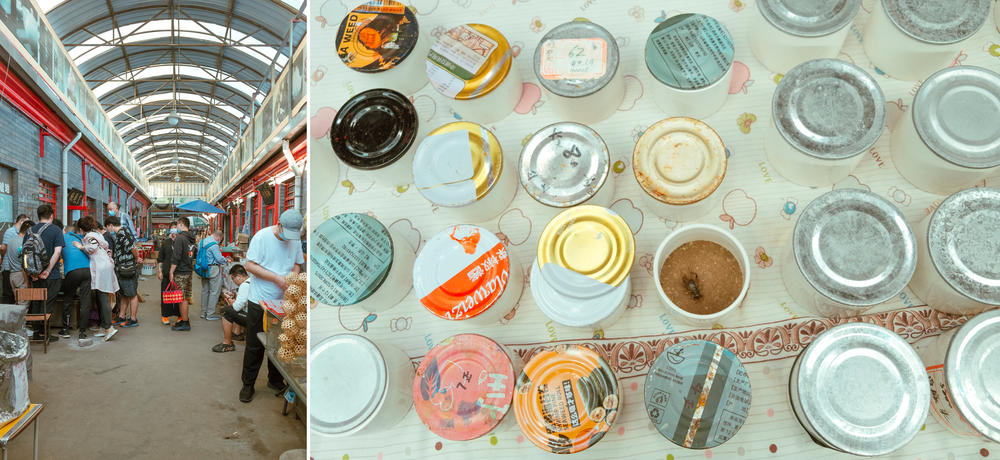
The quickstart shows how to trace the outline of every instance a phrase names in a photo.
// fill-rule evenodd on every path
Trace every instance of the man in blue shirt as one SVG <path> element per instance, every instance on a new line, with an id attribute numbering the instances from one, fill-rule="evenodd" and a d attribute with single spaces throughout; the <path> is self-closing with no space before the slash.
<path id="1" fill-rule="evenodd" d="M 198 245 L 198 252 L 206 251 L 208 263 L 210 267 L 209 276 L 201 279 L 202 286 L 201 293 L 201 318 L 213 321 L 222 319 L 216 312 L 216 307 L 221 291 L 225 267 L 227 262 L 221 252 L 220 246 L 223 235 L 221 229 L 216 229 L 213 233 L 201 240 Z"/>
<path id="2" fill-rule="evenodd" d="M 2 285 L 0 288 L 3 294 L 0 303 L 7 304 L 14 304 L 15 300 L 14 289 L 10 281 L 11 272 L 21 271 L 21 264 L 19 260 L 21 243 L 23 238 L 19 234 L 19 230 L 22 224 L 28 220 L 28 216 L 24 214 L 18 215 L 14 224 L 4 232 L 3 237 L 0 241 L 0 270 L 2 270 Z"/>
<path id="3" fill-rule="evenodd" d="M 63 317 L 63 325 L 59 332 L 60 337 L 69 338 L 70 320 L 70 308 L 66 305 L 71 305 L 71 301 L 76 295 L 79 288 L 79 303 L 78 326 L 80 339 L 85 339 L 91 305 L 91 277 L 89 256 L 72 243 L 83 245 L 83 238 L 75 223 L 64 235 L 64 246 L 63 255 L 65 278 L 63 285 L 64 300 Z"/>
<path id="4" fill-rule="evenodd" d="M 121 227 L 130 232 L 135 239 L 139 239 L 139 236 L 132 221 L 131 217 L 126 211 L 121 211 L 118 204 L 114 202 L 109 202 L 107 206 L 108 215 L 118 217 L 121 223 Z"/>

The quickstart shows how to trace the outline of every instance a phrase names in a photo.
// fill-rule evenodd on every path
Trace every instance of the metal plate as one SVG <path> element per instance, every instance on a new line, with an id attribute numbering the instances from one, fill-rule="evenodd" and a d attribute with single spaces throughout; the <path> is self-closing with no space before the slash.
<path id="1" fill-rule="evenodd" d="M 504 165 L 502 147 L 496 136 L 484 126 L 470 122 L 452 122 L 430 132 L 420 143 L 415 153 L 413 166 L 414 184 L 423 196 L 438 206 L 460 207 L 482 200 L 499 181 L 501 174 L 512 174 L 504 171 Z"/>
<path id="2" fill-rule="evenodd" d="M 901 212 L 887 200 L 873 193 L 855 189 L 841 189 L 825 193 L 807 205 L 796 223 L 793 235 L 793 253 L 799 268 L 806 279 L 820 294 L 841 304 L 863 307 L 875 305 L 895 297 L 909 282 L 916 268 L 916 240 Z"/>
<path id="3" fill-rule="evenodd" d="M 679 90 L 694 90 L 708 87 L 721 80 L 732 66 L 735 54 L 733 39 L 725 26 L 712 17 L 699 14 L 680 14 L 666 19 L 658 24 L 648 37 L 645 46 L 645 63 L 650 72 L 660 83 Z"/>
<path id="4" fill-rule="evenodd" d="M 344 64 L 354 70 L 367 73 L 376 73 L 394 68 L 411 54 L 419 38 L 419 27 L 414 10 L 400 2 L 393 0 L 373 0 L 358 6 L 344 17 L 337 31 L 333 45 Z"/>
<path id="5" fill-rule="evenodd" d="M 391 89 L 373 89 L 358 94 L 347 101 L 340 109 L 334 119 L 330 132 L 330 141 L 337 156 L 348 165 L 358 169 L 373 170 L 382 168 L 390 165 L 405 155 L 415 140 L 419 121 L 416 110 L 408 98 Z"/>
<path id="6" fill-rule="evenodd" d="M 610 154 L 607 146 L 598 133 L 585 125 L 569 122 L 559 122 L 543 128 L 533 135 L 522 150 L 519 166 L 522 186 L 529 195 L 544 205 L 560 208 L 575 206 L 593 197 L 605 183 L 610 173 Z"/>
<path id="7" fill-rule="evenodd" d="M 927 374 L 919 357 L 909 344 L 892 331 L 870 323 L 849 323 L 833 327 L 816 337 L 797 361 L 797 376 L 789 385 L 795 386 L 801 415 L 820 438 L 831 447 L 851 454 L 870 456 L 890 453 L 905 445 L 920 431 L 929 411 L 930 391 Z"/>
<path id="8" fill-rule="evenodd" d="M 922 141 L 941 158 L 956 165 L 971 168 L 988 168 L 1000 166 L 1000 85 L 1000 74 L 984 68 L 972 66 L 960 66 L 944 69 L 935 73 L 922 84 L 914 100 L 912 114 L 916 130 Z"/>
<path id="9" fill-rule="evenodd" d="M 321 303 L 336 306 L 353 305 L 365 300 L 381 288 L 391 268 L 394 256 L 393 242 L 388 230 L 382 223 L 366 214 L 356 213 L 344 213 L 332 217 L 321 224 L 312 232 L 310 239 L 310 262 L 313 268 L 310 272 L 310 295 Z M 393 290 L 399 287 L 388 287 Z"/>
<path id="10" fill-rule="evenodd" d="M 982 187 L 960 191 L 945 199 L 932 215 L 928 229 L 928 246 L 932 262 L 946 282 L 958 292 L 976 301 L 991 305 L 1000 305 L 1000 207 L 1000 189 Z"/>
<path id="11" fill-rule="evenodd" d="M 375 344 L 365 337 L 353 334 L 339 334 L 328 338 L 313 346 L 309 358 L 311 397 L 309 403 L 311 428 L 317 431 L 333 435 L 346 434 L 362 426 L 376 413 L 388 390 L 387 379 L 388 371 L 385 360 Z"/>
<path id="12" fill-rule="evenodd" d="M 783 32 L 802 37 L 817 37 L 826 35 L 836 32 L 849 24 L 860 9 L 861 0 L 758 0 L 757 5 L 760 12 L 767 21 Z"/>
<path id="13" fill-rule="evenodd" d="M 1000 335 L 1000 310 L 992 310 L 973 317 L 957 331 L 949 346 L 945 361 L 947 383 L 950 389 L 949 396 L 965 420 L 986 437 L 995 442 L 1000 442 L 1000 364 L 1000 343 L 997 339 Z"/>
<path id="14" fill-rule="evenodd" d="M 588 21 L 577 20 L 558 25 L 543 36 L 535 50 L 533 61 L 534 72 L 540 84 L 554 94 L 565 97 L 582 97 L 595 93 L 606 86 L 613 78 L 619 68 L 619 50 L 614 36 L 601 26 Z M 583 61 L 574 63 L 568 62 L 575 58 L 567 55 L 551 57 L 546 52 L 560 50 L 570 45 L 579 52 L 584 50 L 603 51 L 600 61 L 591 53 L 583 52 Z M 543 65 L 543 59 L 547 62 L 558 61 L 579 71 L 576 75 L 549 75 Z"/>
<path id="15" fill-rule="evenodd" d="M 988 18 L 990 4 L 990 0 L 882 0 L 882 7 L 892 22 L 904 33 L 920 41 L 933 44 L 945 44 L 956 43 L 972 36 L 981 28 Z"/>
<path id="16" fill-rule="evenodd" d="M 772 115 L 779 134 L 796 149 L 815 158 L 833 160 L 849 158 L 865 151 L 875 143 L 881 135 L 886 121 L 885 96 L 876 81 L 860 67 L 838 59 L 819 59 L 808 61 L 793 68 L 780 80 L 772 98 Z"/>

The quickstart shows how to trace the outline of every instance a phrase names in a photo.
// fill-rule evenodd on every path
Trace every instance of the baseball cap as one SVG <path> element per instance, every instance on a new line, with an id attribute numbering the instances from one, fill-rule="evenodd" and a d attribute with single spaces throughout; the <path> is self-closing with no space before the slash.
<path id="1" fill-rule="evenodd" d="M 294 209 L 288 209 L 279 216 L 279 222 L 283 229 L 281 237 L 286 240 L 300 240 L 300 235 L 303 224 L 303 218 L 300 212 Z"/>

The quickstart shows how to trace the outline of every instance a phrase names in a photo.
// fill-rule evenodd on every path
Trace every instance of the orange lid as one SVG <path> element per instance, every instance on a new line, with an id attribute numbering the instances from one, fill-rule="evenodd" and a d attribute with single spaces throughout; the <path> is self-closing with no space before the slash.
<path id="1" fill-rule="evenodd" d="M 515 375 L 512 361 L 506 352 L 499 344 L 487 337 L 476 334 L 460 334 L 448 338 L 438 344 L 425 356 L 416 372 L 413 387 L 413 399 L 416 412 L 425 425 L 434 433 L 443 438 L 451 440 L 471 440 L 487 434 L 498 426 L 508 411 L 513 396 Z"/>
<path id="2" fill-rule="evenodd" d="M 610 429 L 617 417 L 621 404 L 617 378 L 607 363 L 594 350 L 576 345 L 558 345 L 537 352 L 525 366 L 518 379 L 514 399 L 515 416 L 525 437 L 544 450 L 563 454 L 580 452 L 598 442 Z"/>

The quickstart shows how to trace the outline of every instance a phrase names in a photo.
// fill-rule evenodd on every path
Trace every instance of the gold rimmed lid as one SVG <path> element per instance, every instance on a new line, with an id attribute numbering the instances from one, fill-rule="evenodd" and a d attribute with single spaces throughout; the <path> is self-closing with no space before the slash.
<path id="1" fill-rule="evenodd" d="M 481 125 L 470 122 L 454 122 L 442 126 L 432 131 L 420 144 L 415 154 L 413 168 L 414 182 L 420 192 L 430 201 L 441 206 L 455 207 L 467 205 L 480 200 L 488 194 L 503 173 L 503 162 L 502 149 L 499 141 L 493 133 Z"/>
<path id="2" fill-rule="evenodd" d="M 607 208 L 593 205 L 582 205 L 563 211 L 549 222 L 540 235 L 537 251 L 538 265 L 543 266 L 549 263 L 565 268 L 611 286 L 618 286 L 627 278 L 634 262 L 634 237 L 628 225 L 623 218 Z"/>
<path id="3" fill-rule="evenodd" d="M 502 33 L 489 25 L 471 23 L 457 26 L 441 34 L 426 57 L 426 72 L 433 87 L 441 94 L 454 99 L 465 100 L 478 98 L 492 91 L 501 84 L 510 72 L 513 62 L 513 52 L 509 43 Z"/>

